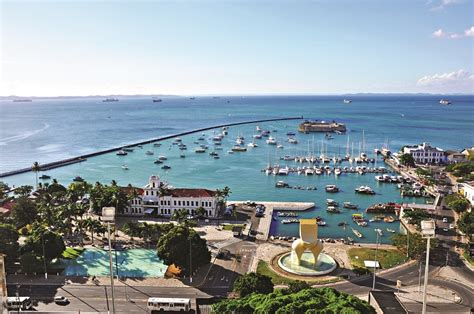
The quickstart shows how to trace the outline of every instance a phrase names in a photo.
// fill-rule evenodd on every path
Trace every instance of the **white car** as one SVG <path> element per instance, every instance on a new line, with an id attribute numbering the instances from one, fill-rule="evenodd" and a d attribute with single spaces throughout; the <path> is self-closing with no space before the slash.
<path id="1" fill-rule="evenodd" d="M 58 304 L 68 304 L 69 302 L 68 298 L 67 298 L 63 296 L 55 296 L 54 298 L 54 302 Z"/>

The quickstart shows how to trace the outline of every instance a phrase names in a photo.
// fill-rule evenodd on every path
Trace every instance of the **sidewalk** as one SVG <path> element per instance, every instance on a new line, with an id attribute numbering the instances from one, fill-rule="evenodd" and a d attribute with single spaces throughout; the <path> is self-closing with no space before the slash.
<path id="1" fill-rule="evenodd" d="M 427 290 L 427 302 L 432 304 L 435 303 L 452 303 L 454 304 L 462 302 L 462 298 L 459 297 L 453 290 L 438 286 L 434 285 L 428 285 Z M 408 287 L 403 287 L 400 291 L 395 293 L 396 295 L 402 303 L 423 303 L 423 288 L 422 286 L 418 292 L 418 286 L 410 286 Z"/>

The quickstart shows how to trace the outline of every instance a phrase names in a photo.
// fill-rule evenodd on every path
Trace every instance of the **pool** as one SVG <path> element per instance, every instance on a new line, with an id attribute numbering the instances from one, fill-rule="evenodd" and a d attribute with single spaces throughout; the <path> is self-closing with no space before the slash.
<path id="1" fill-rule="evenodd" d="M 155 250 L 151 249 L 132 249 L 121 251 L 112 251 L 113 255 L 114 273 L 119 276 L 132 277 L 163 277 L 166 271 L 167 267 L 157 256 Z M 71 260 L 64 260 L 66 267 L 63 272 L 63 275 L 72 276 L 109 276 L 109 258 L 108 251 L 96 248 L 86 249 L 78 258 Z"/>

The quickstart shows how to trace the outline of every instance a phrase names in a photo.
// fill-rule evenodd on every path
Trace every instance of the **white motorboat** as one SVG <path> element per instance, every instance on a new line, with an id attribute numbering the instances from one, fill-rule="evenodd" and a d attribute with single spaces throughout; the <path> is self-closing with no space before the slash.
<path id="1" fill-rule="evenodd" d="M 150 151 L 148 151 L 144 154 L 149 155 L 154 155 L 154 152 Z"/>
<path id="2" fill-rule="evenodd" d="M 271 136 L 269 136 L 269 137 L 266 141 L 267 144 L 272 145 L 277 145 L 277 141 Z"/>
<path id="3" fill-rule="evenodd" d="M 361 186 L 355 189 L 356 194 L 357 193 L 362 194 L 367 194 L 371 195 L 375 194 L 375 190 L 374 192 L 369 186 Z"/>
<path id="4" fill-rule="evenodd" d="M 314 170 L 310 168 L 306 169 L 305 170 L 305 174 L 306 176 L 310 175 L 314 175 Z"/>
<path id="5" fill-rule="evenodd" d="M 121 168 L 125 170 L 129 170 L 128 166 L 126 165 L 122 165 Z"/>
<path id="6" fill-rule="evenodd" d="M 280 168 L 278 171 L 278 175 L 288 175 L 289 173 L 289 168 L 287 167 L 283 167 L 285 168 Z"/>
<path id="7" fill-rule="evenodd" d="M 297 144 L 298 142 L 298 140 L 292 137 L 289 137 L 288 140 L 289 143 L 293 144 Z"/>

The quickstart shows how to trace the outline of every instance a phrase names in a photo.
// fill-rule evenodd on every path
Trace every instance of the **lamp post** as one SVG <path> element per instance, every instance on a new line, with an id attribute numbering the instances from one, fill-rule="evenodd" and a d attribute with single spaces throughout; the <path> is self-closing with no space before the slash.
<path id="1" fill-rule="evenodd" d="M 375 290 L 376 275 L 377 259 L 378 241 L 379 234 L 377 230 L 376 233 L 376 246 L 375 253 L 374 266 L 373 277 L 373 281 L 372 290 Z"/>
<path id="2" fill-rule="evenodd" d="M 115 219 L 115 207 L 103 207 L 102 210 L 102 221 L 108 222 L 107 223 L 108 235 L 109 257 L 109 266 L 110 276 L 111 286 L 112 308 L 112 313 L 115 314 L 115 309 L 114 288 L 114 282 L 113 265 L 111 247 L 111 232 L 110 225 L 111 221 L 113 223 Z"/>
<path id="3" fill-rule="evenodd" d="M 426 302 L 427 294 L 426 296 L 428 281 L 429 262 L 430 244 L 430 240 L 435 237 L 435 224 L 434 220 L 423 220 L 422 222 L 421 220 L 422 237 L 427 239 L 426 259 L 425 264 L 424 286 L 423 295 L 423 301 L 422 314 L 426 314 Z"/>

